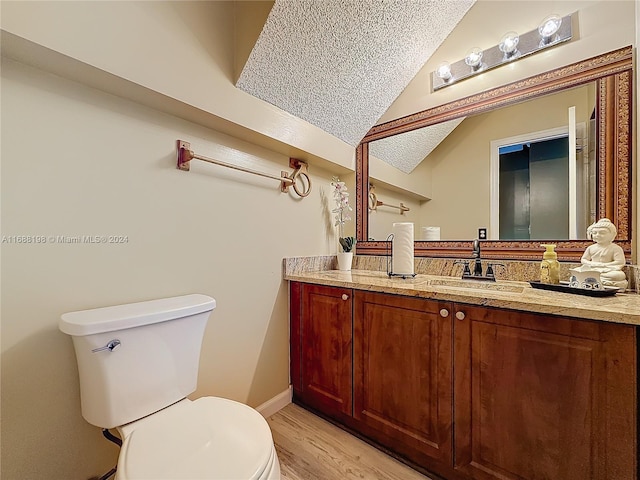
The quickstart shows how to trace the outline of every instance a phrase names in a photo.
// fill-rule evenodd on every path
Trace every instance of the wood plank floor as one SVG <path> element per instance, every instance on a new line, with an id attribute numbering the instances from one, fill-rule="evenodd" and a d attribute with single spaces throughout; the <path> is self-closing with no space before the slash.
<path id="1" fill-rule="evenodd" d="M 352 480 L 356 479 L 387 480 L 431 480 L 419 473 L 352 435 L 296 405 L 290 404 L 267 419 L 272 430 L 274 441 L 281 466 L 282 480 Z"/>

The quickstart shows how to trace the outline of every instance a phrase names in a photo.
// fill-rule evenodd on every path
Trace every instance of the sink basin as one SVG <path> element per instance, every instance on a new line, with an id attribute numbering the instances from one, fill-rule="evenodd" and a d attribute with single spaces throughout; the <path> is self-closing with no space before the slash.
<path id="1" fill-rule="evenodd" d="M 516 293 L 523 293 L 525 287 L 508 283 L 496 282 L 477 280 L 466 280 L 451 278 L 442 278 L 440 279 L 432 279 L 427 282 L 428 286 L 451 288 L 459 290 L 476 291 L 481 291 L 483 290 Z"/>

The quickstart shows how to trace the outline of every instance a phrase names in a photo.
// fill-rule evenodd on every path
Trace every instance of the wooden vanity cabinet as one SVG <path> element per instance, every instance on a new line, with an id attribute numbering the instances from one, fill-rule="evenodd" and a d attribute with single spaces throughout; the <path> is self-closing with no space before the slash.
<path id="1" fill-rule="evenodd" d="M 637 379 L 636 330 L 634 326 L 559 317 L 402 296 L 291 282 L 291 369 L 295 401 L 310 407 L 428 471 L 449 479 L 510 480 L 637 480 Z"/>
<path id="2" fill-rule="evenodd" d="M 454 375 L 455 469 L 474 479 L 622 480 L 636 478 L 636 358 L 635 327 L 456 304 L 454 308 Z"/>
<path id="3" fill-rule="evenodd" d="M 291 334 L 291 370 L 294 400 L 335 420 L 418 465 L 430 464 L 435 460 L 449 466 L 452 461 L 452 354 L 451 303 L 293 282 L 290 288 Z"/>
<path id="4" fill-rule="evenodd" d="M 292 281 L 290 289 L 291 333 L 291 372 L 294 398 L 315 409 L 337 420 L 342 420 L 352 416 L 352 290 L 344 288 L 296 283 Z"/>

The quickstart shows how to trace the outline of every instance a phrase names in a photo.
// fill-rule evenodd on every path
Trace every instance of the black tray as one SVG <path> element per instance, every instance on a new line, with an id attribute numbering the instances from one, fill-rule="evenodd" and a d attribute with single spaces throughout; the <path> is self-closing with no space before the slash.
<path id="1" fill-rule="evenodd" d="M 604 286 L 602 290 L 593 290 L 571 287 L 566 282 L 562 282 L 559 284 L 547 284 L 536 281 L 530 281 L 529 283 L 533 288 L 556 291 L 566 293 L 595 297 L 606 297 L 615 295 L 619 290 L 620 288 Z"/>

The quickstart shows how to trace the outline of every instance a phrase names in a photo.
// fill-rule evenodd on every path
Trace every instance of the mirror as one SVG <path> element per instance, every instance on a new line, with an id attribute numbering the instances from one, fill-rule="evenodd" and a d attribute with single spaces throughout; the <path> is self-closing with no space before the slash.
<path id="1" fill-rule="evenodd" d="M 609 217 L 618 227 L 617 241 L 629 259 L 631 254 L 630 222 L 631 186 L 630 163 L 631 141 L 631 112 L 632 48 L 628 47 L 447 104 L 373 127 L 366 135 L 356 152 L 357 254 L 384 255 L 388 248 L 385 238 L 378 238 L 391 225 L 379 228 L 376 223 L 385 217 L 391 222 L 412 221 L 416 226 L 416 256 L 467 257 L 479 227 L 488 227 L 490 240 L 483 242 L 483 254 L 488 258 L 539 259 L 541 241 L 552 241 L 558 245 L 559 257 L 564 260 L 578 260 L 586 247 L 592 243 L 584 235 L 585 226 L 594 218 Z M 452 146 L 459 147 L 463 138 L 470 137 L 492 118 L 498 123 L 509 123 L 509 119 L 517 118 L 514 112 L 522 112 L 526 103 L 549 103 L 565 97 L 576 106 L 574 118 L 578 133 L 577 155 L 582 154 L 591 111 L 595 112 L 592 137 L 594 141 L 593 174 L 578 172 L 582 180 L 573 182 L 572 193 L 574 199 L 570 221 L 562 220 L 568 230 L 557 232 L 552 236 L 544 231 L 525 240 L 526 234 L 512 232 L 508 238 L 499 237 L 499 185 L 499 174 L 490 174 L 491 164 L 499 172 L 499 161 L 491 160 L 492 140 L 515 138 L 505 129 L 504 137 L 497 133 L 482 142 L 481 146 L 471 146 L 456 153 Z M 449 178 L 432 176 L 427 182 L 435 185 L 422 197 L 400 193 L 380 182 L 376 193 L 385 191 L 384 204 L 409 207 L 409 211 L 384 207 L 368 213 L 371 205 L 369 194 L 369 154 L 383 155 L 378 145 L 392 140 L 400 151 L 403 138 L 436 128 L 442 130 L 445 123 L 454 121 L 452 133 L 432 152 L 441 171 L 449 171 Z M 421 226 L 443 223 L 441 241 L 422 241 Z M 410 175 L 423 174 L 435 165 L 428 159 L 413 170 Z M 527 133 L 554 132 L 538 123 L 524 129 Z M 463 200 L 455 202 L 451 195 L 457 195 Z M 455 226 L 451 236 L 446 232 Z M 477 163 L 474 170 L 467 165 Z M 472 212 L 465 216 L 465 207 Z M 425 220 L 437 218 L 435 222 Z"/>
<path id="2" fill-rule="evenodd" d="M 438 239 L 431 232 L 438 231 L 442 240 L 465 240 L 477 236 L 478 228 L 486 228 L 491 240 L 586 239 L 586 227 L 595 221 L 596 178 L 595 123 L 595 81 L 584 85 L 495 110 L 422 128 L 374 141 L 369 144 L 370 163 L 384 161 L 398 167 L 397 174 L 420 178 L 421 191 L 401 194 L 391 191 L 372 179 L 371 196 L 392 205 L 402 203 L 411 209 L 399 220 L 398 210 L 369 207 L 369 239 L 386 240 L 395 221 L 414 221 L 417 241 Z M 569 144 L 575 145 L 572 156 L 569 150 Z"/>

